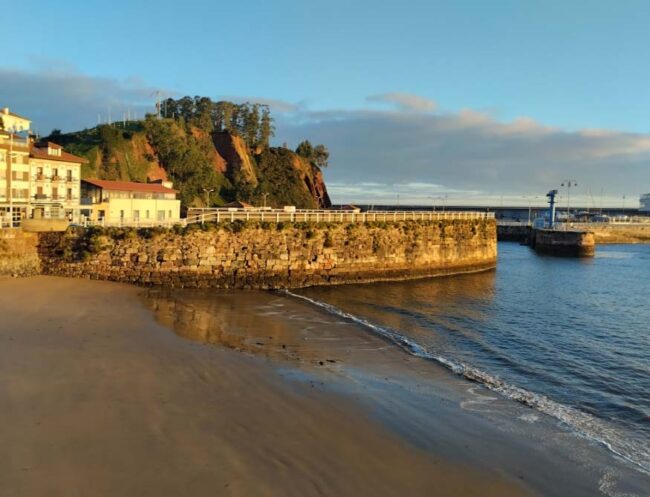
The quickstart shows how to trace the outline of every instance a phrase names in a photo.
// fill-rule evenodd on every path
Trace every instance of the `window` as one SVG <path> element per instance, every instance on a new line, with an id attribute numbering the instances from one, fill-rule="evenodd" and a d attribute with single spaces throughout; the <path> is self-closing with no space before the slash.
<path id="1" fill-rule="evenodd" d="M 52 187 L 52 199 L 57 200 L 58 198 L 58 188 L 54 187 L 53 189 Z"/>
<path id="2" fill-rule="evenodd" d="M 163 210 L 159 210 L 157 213 L 157 220 L 160 221 L 164 221 L 165 219 L 165 211 Z"/>
<path id="3" fill-rule="evenodd" d="M 56 168 L 55 167 L 52 171 L 52 179 L 58 179 L 58 169 Z"/>
<path id="4" fill-rule="evenodd" d="M 172 217 L 172 212 L 170 209 L 168 212 L 168 219 L 171 219 Z"/>
<path id="5" fill-rule="evenodd" d="M 134 210 L 133 213 L 133 220 L 137 222 L 140 218 L 140 211 L 138 210 Z"/>
<path id="6" fill-rule="evenodd" d="M 150 219 L 150 211 L 148 210 L 146 210 L 146 214 L 145 218 L 148 219 Z"/>
<path id="7" fill-rule="evenodd" d="M 72 200 L 72 189 L 68 187 L 66 195 L 67 200 Z"/>
<path id="8" fill-rule="evenodd" d="M 66 175 L 66 180 L 69 182 L 73 181 L 72 180 L 72 170 L 67 170 Z"/>
<path id="9" fill-rule="evenodd" d="M 37 180 L 42 180 L 43 178 L 43 167 L 37 167 Z"/>
<path id="10" fill-rule="evenodd" d="M 123 220 L 125 216 L 124 215 L 124 210 L 120 210 L 120 219 Z"/>

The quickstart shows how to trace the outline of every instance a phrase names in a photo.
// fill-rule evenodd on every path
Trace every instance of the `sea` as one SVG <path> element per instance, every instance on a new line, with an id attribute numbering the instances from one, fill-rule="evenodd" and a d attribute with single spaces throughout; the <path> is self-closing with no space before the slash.
<path id="1" fill-rule="evenodd" d="M 305 300 L 331 314 L 356 323 L 410 354 L 436 363 L 458 376 L 555 419 L 566 428 L 602 446 L 640 471 L 650 475 L 650 245 L 622 245 L 598 246 L 595 258 L 582 259 L 542 256 L 524 246 L 511 242 L 501 242 L 499 246 L 498 268 L 494 271 L 460 276 L 394 283 L 311 288 L 289 293 L 295 298 Z"/>
<path id="2" fill-rule="evenodd" d="M 582 259 L 545 256 L 515 242 L 499 242 L 497 269 L 478 273 L 408 281 L 322 287 L 273 292 L 150 289 L 146 300 L 161 324 L 187 339 L 269 357 L 287 383 L 325 389 L 362 405 L 378 421 L 411 444 L 434 455 L 520 480 L 540 495 L 567 496 L 650 497 L 650 245 L 599 245 L 595 257 Z"/>

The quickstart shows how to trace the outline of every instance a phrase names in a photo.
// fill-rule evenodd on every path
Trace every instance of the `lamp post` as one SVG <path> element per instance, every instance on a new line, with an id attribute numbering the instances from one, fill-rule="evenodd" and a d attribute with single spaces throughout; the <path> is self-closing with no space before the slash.
<path id="1" fill-rule="evenodd" d="M 266 208 L 267 204 L 267 198 L 269 194 L 270 193 L 262 193 L 263 199 L 263 207 Z"/>
<path id="2" fill-rule="evenodd" d="M 567 223 L 570 215 L 570 197 L 571 187 L 576 187 L 578 186 L 576 180 L 570 179 L 566 180 L 564 180 L 561 184 L 562 187 L 566 186 L 567 188 Z"/>
<path id="3" fill-rule="evenodd" d="M 530 226 L 532 219 L 532 200 L 537 199 L 541 198 L 537 195 L 533 196 L 529 196 L 523 195 L 522 198 L 527 200 L 528 204 L 528 223 Z"/>
<path id="4" fill-rule="evenodd" d="M 215 190 L 213 189 L 209 189 L 203 188 L 204 193 L 205 191 L 206 197 L 206 208 L 209 208 L 210 205 L 209 200 L 209 194 Z"/>

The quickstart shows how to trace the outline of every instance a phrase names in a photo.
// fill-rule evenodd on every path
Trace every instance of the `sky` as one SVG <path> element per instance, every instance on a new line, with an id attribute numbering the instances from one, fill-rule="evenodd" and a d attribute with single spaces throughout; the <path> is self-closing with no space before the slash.
<path id="1" fill-rule="evenodd" d="M 277 124 L 275 143 L 294 147 L 304 138 L 327 145 L 332 155 L 325 176 L 334 202 L 383 203 L 433 203 L 509 205 L 543 204 L 546 191 L 557 187 L 565 197 L 562 180 L 576 180 L 571 197 L 586 206 L 637 206 L 640 193 L 650 192 L 650 42 L 650 2 L 582 0 L 328 1 L 125 1 L 68 0 L 61 2 L 27 0 L 11 10 L 10 22 L 3 23 L 3 50 L 0 59 L 0 105 L 33 119 L 35 130 L 44 135 L 55 127 L 67 131 L 95 125 L 99 119 L 118 119 L 128 110 L 141 116 L 153 109 L 154 90 L 168 96 L 203 95 L 216 99 L 270 103 Z"/>

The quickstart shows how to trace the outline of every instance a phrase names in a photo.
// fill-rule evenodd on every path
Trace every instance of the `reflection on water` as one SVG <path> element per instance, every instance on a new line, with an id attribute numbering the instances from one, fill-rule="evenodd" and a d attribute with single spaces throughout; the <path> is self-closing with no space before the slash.
<path id="1" fill-rule="evenodd" d="M 199 343 L 219 345 L 246 352 L 321 366 L 335 367 L 343 361 L 367 365 L 410 361 L 411 358 L 392 348 L 383 340 L 356 327 L 346 320 L 333 317 L 284 295 L 268 292 L 199 290 L 185 289 L 179 290 L 151 289 L 146 292 L 144 302 L 153 312 L 159 323 L 173 330 L 180 336 Z"/>

